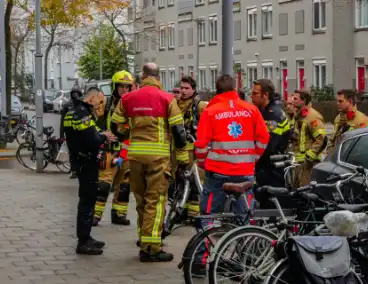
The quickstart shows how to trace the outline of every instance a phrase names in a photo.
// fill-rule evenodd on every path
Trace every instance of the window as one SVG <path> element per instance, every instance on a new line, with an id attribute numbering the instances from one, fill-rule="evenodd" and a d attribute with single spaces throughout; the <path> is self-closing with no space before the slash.
<path id="1" fill-rule="evenodd" d="M 189 66 L 188 69 L 188 75 L 192 77 L 194 80 L 194 67 L 193 66 Z"/>
<path id="2" fill-rule="evenodd" d="M 217 16 L 212 16 L 214 17 L 209 17 L 209 42 L 211 43 L 215 43 L 217 42 L 218 32 L 217 23 L 218 25 Z"/>
<path id="3" fill-rule="evenodd" d="M 165 0 L 159 0 L 159 6 L 160 8 L 165 7 Z"/>
<path id="4" fill-rule="evenodd" d="M 198 25 L 198 30 L 197 28 L 198 34 L 198 44 L 202 45 L 205 44 L 206 38 L 205 22 L 203 21 L 199 21 L 197 25 Z"/>
<path id="5" fill-rule="evenodd" d="M 136 52 L 140 52 L 141 50 L 140 44 L 141 38 L 141 36 L 139 32 L 138 31 L 135 35 L 135 42 Z"/>
<path id="6" fill-rule="evenodd" d="M 216 82 L 218 75 L 218 71 L 217 67 L 213 66 L 211 67 L 210 68 L 210 84 L 211 84 L 210 86 L 212 91 L 215 91 L 216 89 Z"/>
<path id="7" fill-rule="evenodd" d="M 179 74 L 180 78 L 179 76 L 180 80 L 184 75 L 184 68 L 185 67 L 181 66 L 179 68 Z"/>
<path id="8" fill-rule="evenodd" d="M 206 71 L 204 67 L 203 67 L 199 69 L 199 90 L 202 90 L 206 88 Z"/>
<path id="9" fill-rule="evenodd" d="M 204 0 L 195 0 L 195 4 L 197 5 L 201 5 L 204 4 Z"/>
<path id="10" fill-rule="evenodd" d="M 173 24 L 169 24 L 168 27 L 168 44 L 169 48 L 174 48 L 175 46 L 175 25 Z"/>
<path id="11" fill-rule="evenodd" d="M 368 169 L 368 151 L 366 151 L 366 149 L 368 141 L 368 135 L 363 135 L 361 136 L 355 137 L 344 142 L 341 149 L 340 159 L 342 162 L 356 166 L 362 166 L 366 169 Z"/>
<path id="12" fill-rule="evenodd" d="M 313 0 L 313 28 L 316 29 L 325 29 L 326 27 L 326 4 L 325 0 Z"/>
<path id="13" fill-rule="evenodd" d="M 272 36 L 272 5 L 268 5 L 266 6 L 262 6 L 262 36 L 264 37 L 268 37 Z"/>
<path id="14" fill-rule="evenodd" d="M 160 80 L 162 84 L 164 90 L 167 90 L 167 81 L 166 74 L 166 70 L 161 70 L 160 73 Z"/>
<path id="15" fill-rule="evenodd" d="M 257 71 L 257 64 L 255 63 L 251 63 L 247 65 L 248 85 L 248 88 L 251 88 L 253 83 L 253 81 L 257 80 L 258 76 Z"/>
<path id="16" fill-rule="evenodd" d="M 166 35 L 165 28 L 164 26 L 160 26 L 159 37 L 159 38 L 160 49 L 165 49 L 166 45 Z"/>
<path id="17" fill-rule="evenodd" d="M 248 9 L 247 12 L 248 31 L 247 36 L 248 34 L 248 38 L 256 38 L 257 36 L 257 9 L 255 8 L 251 9 Z"/>
<path id="18" fill-rule="evenodd" d="M 70 63 L 72 60 L 72 51 L 74 50 L 70 49 L 66 49 L 65 56 L 65 61 L 66 63 Z"/>
<path id="19" fill-rule="evenodd" d="M 174 5 L 174 0 L 167 0 L 167 4 L 171 6 L 172 5 Z"/>
<path id="20" fill-rule="evenodd" d="M 304 61 L 302 60 L 298 60 L 297 63 L 297 89 L 304 89 L 305 87 L 305 72 Z"/>
<path id="21" fill-rule="evenodd" d="M 356 5 L 356 27 L 359 28 L 368 27 L 368 0 L 357 0 L 355 1 Z"/>
<path id="22" fill-rule="evenodd" d="M 169 72 L 169 79 L 168 90 L 172 90 L 174 87 L 176 82 L 175 69 L 170 69 Z"/>
<path id="23" fill-rule="evenodd" d="M 326 74 L 326 61 L 324 60 L 315 60 L 317 61 L 313 61 L 314 78 L 313 83 L 314 87 L 318 87 L 320 88 L 324 87 L 327 83 L 325 82 L 327 81 Z"/>
<path id="24" fill-rule="evenodd" d="M 264 78 L 272 80 L 273 78 L 273 62 L 263 62 L 262 65 L 262 78 Z"/>

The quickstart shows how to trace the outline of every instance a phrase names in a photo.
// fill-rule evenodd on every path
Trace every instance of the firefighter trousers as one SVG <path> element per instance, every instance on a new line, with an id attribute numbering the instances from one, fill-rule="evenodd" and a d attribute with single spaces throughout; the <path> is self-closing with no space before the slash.
<path id="1" fill-rule="evenodd" d="M 99 189 L 95 209 L 94 217 L 99 220 L 101 219 L 104 211 L 111 187 L 113 187 L 114 195 L 112 203 L 112 216 L 115 215 L 119 217 L 127 215 L 129 201 L 130 191 L 130 175 L 129 162 L 125 160 L 121 169 L 116 166 L 112 166 L 112 160 L 114 159 L 114 155 L 109 152 L 106 155 L 106 169 L 99 169 Z"/>
<path id="2" fill-rule="evenodd" d="M 170 174 L 169 167 L 170 161 L 169 157 L 158 157 L 156 158 L 150 157 L 150 159 L 142 157 L 141 161 L 135 160 L 130 160 L 131 178 L 131 188 L 136 200 L 137 218 L 137 227 L 138 235 L 141 245 L 141 250 L 150 253 L 156 253 L 161 251 L 162 243 L 161 237 L 167 199 Z"/>
<path id="3" fill-rule="evenodd" d="M 312 169 L 314 165 L 315 165 L 319 162 L 304 161 L 304 162 L 294 169 L 294 189 L 296 189 L 299 187 L 307 185 L 310 183 Z"/>

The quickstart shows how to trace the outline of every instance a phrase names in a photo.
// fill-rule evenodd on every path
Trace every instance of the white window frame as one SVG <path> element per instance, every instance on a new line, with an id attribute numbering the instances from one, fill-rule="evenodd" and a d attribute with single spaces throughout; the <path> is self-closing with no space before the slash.
<path id="1" fill-rule="evenodd" d="M 167 5 L 170 6 L 174 5 L 175 3 L 175 1 L 173 0 L 167 0 Z"/>
<path id="2" fill-rule="evenodd" d="M 257 8 L 251 8 L 247 9 L 247 35 L 248 39 L 253 39 L 257 38 L 257 30 L 258 26 L 257 24 L 258 20 L 257 13 Z M 253 26 L 252 24 L 253 29 L 251 31 L 251 26 L 250 22 L 252 21 L 253 22 Z M 254 25 L 255 22 L 255 27 Z"/>
<path id="3" fill-rule="evenodd" d="M 327 20 L 327 1 L 325 0 L 313 0 L 313 12 L 312 16 L 313 22 L 312 20 L 313 26 L 313 30 L 326 30 Z M 318 16 L 319 22 L 319 27 L 315 27 L 315 8 L 314 10 L 315 3 L 319 3 L 319 12 Z M 323 1 L 325 4 L 325 12 L 323 16 L 322 9 L 322 5 Z M 324 16 L 324 26 L 322 26 L 323 18 Z"/>
<path id="4" fill-rule="evenodd" d="M 218 77 L 218 66 L 216 65 L 212 65 L 209 67 L 210 71 L 210 85 L 211 91 L 215 91 L 216 89 L 216 81 Z"/>
<path id="5" fill-rule="evenodd" d="M 211 15 L 213 16 L 209 16 L 208 23 L 209 21 L 209 43 L 214 44 L 212 43 L 217 43 L 218 39 L 218 20 L 217 15 Z"/>
<path id="6" fill-rule="evenodd" d="M 176 76 L 175 67 L 171 68 L 169 68 L 168 79 L 168 90 L 170 91 L 174 88 L 176 81 Z M 173 79 L 172 77 L 173 74 Z"/>
<path id="7" fill-rule="evenodd" d="M 166 69 L 160 69 L 160 81 L 164 90 L 167 90 L 167 73 Z"/>
<path id="8" fill-rule="evenodd" d="M 199 21 L 198 23 L 197 21 L 197 26 L 198 40 L 198 44 L 201 45 L 205 45 L 206 43 L 206 25 L 205 21 Z"/>
<path id="9" fill-rule="evenodd" d="M 258 79 L 258 69 L 257 62 L 248 62 L 247 65 L 247 79 L 248 77 L 247 83 L 247 87 L 250 88 L 252 87 L 254 81 Z"/>
<path id="10" fill-rule="evenodd" d="M 178 70 L 179 74 L 178 73 L 179 76 L 180 81 L 183 75 L 184 77 L 184 67 L 183 66 L 179 66 Z"/>
<path id="11" fill-rule="evenodd" d="M 303 68 L 304 70 L 304 76 L 303 80 L 305 81 L 305 63 L 304 59 L 298 59 L 296 62 L 296 67 L 297 75 L 296 73 L 297 83 L 297 89 L 299 90 L 301 89 L 300 82 L 301 81 L 299 69 Z"/>
<path id="12" fill-rule="evenodd" d="M 135 34 L 135 39 L 134 37 L 135 44 L 135 48 L 136 52 L 140 52 L 141 50 L 141 45 L 140 47 L 141 40 L 140 35 L 141 37 L 140 32 L 141 31 L 137 31 Z"/>
<path id="13" fill-rule="evenodd" d="M 158 7 L 160 8 L 164 8 L 165 6 L 165 0 L 159 0 Z"/>
<path id="14" fill-rule="evenodd" d="M 262 63 L 262 78 L 264 78 L 268 79 L 273 80 L 273 61 L 265 61 L 263 62 Z"/>
<path id="15" fill-rule="evenodd" d="M 201 90 L 205 89 L 207 81 L 206 83 L 206 67 L 204 66 L 200 66 L 198 71 L 199 71 L 198 77 L 199 79 L 199 83 L 198 81 L 199 85 L 197 86 L 199 86 L 199 90 Z"/>
<path id="16" fill-rule="evenodd" d="M 175 48 L 175 24 L 173 23 L 169 23 L 167 27 L 168 41 L 168 47 L 172 49 L 173 48 Z"/>
<path id="17" fill-rule="evenodd" d="M 366 0 L 355 0 L 355 24 L 356 28 L 367 28 L 368 26 L 368 1 Z M 363 21 L 363 25 L 362 23 Z"/>
<path id="18" fill-rule="evenodd" d="M 262 29 L 262 36 L 265 37 L 270 37 L 272 36 L 273 20 L 273 9 L 272 4 L 266 4 L 262 6 L 261 7 L 261 11 Z M 269 31 L 265 31 L 266 26 L 265 21 L 266 17 L 268 17 L 268 27 Z"/>
<path id="19" fill-rule="evenodd" d="M 192 77 L 194 80 L 195 76 L 194 66 L 188 66 L 188 75 Z"/>
<path id="20" fill-rule="evenodd" d="M 195 5 L 203 5 L 205 2 L 205 0 L 195 0 Z"/>
<path id="21" fill-rule="evenodd" d="M 166 47 L 166 29 L 164 25 L 161 25 L 159 28 L 159 48 L 160 50 L 164 50 Z"/>
<path id="22" fill-rule="evenodd" d="M 313 60 L 313 86 L 316 87 L 323 88 L 326 84 L 327 86 L 327 64 L 325 59 L 319 59 L 317 60 Z M 326 80 L 325 84 L 323 84 L 322 79 L 323 78 L 322 73 L 323 67 L 324 65 L 325 73 L 325 80 Z M 318 78 L 317 77 L 316 71 L 317 67 L 319 69 Z"/>

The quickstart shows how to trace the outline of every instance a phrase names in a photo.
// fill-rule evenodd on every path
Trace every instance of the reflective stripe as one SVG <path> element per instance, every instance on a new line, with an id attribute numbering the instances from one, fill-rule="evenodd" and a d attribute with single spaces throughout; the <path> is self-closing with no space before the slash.
<path id="1" fill-rule="evenodd" d="M 187 143 L 185 147 L 184 148 L 184 149 L 189 151 L 194 150 L 194 144 L 192 143 Z"/>
<path id="2" fill-rule="evenodd" d="M 200 163 L 204 163 L 205 159 L 197 159 L 197 162 Z"/>
<path id="3" fill-rule="evenodd" d="M 188 210 L 195 211 L 196 212 L 200 212 L 200 208 L 199 205 L 187 205 Z"/>
<path id="4" fill-rule="evenodd" d="M 305 154 L 299 154 L 301 153 L 295 155 L 296 162 L 300 162 L 299 163 L 304 161 L 305 159 Z"/>
<path id="5" fill-rule="evenodd" d="M 200 148 L 196 148 L 196 152 L 200 154 L 204 154 L 208 152 L 208 148 L 203 148 L 205 149 Z"/>
<path id="6" fill-rule="evenodd" d="M 254 163 L 256 159 L 256 155 L 252 154 L 244 155 L 232 155 L 220 154 L 210 151 L 207 157 L 207 158 L 215 161 L 225 162 L 234 163 Z"/>
<path id="7" fill-rule="evenodd" d="M 179 114 L 168 118 L 168 122 L 170 126 L 172 126 L 183 123 L 184 122 L 183 118 L 181 114 Z"/>
<path id="8" fill-rule="evenodd" d="M 156 142 L 132 142 L 129 147 L 129 155 L 153 155 L 166 156 L 170 156 L 170 145 L 166 144 L 159 144 Z"/>
<path id="9" fill-rule="evenodd" d="M 129 148 L 129 146 L 127 144 L 123 143 L 122 142 L 121 149 L 123 149 L 128 150 Z"/>
<path id="10" fill-rule="evenodd" d="M 306 135 L 306 131 L 307 123 L 305 121 L 303 121 L 301 129 L 300 138 L 300 143 L 299 148 L 300 146 L 300 152 L 303 153 L 305 152 Z"/>
<path id="11" fill-rule="evenodd" d="M 182 162 L 188 161 L 189 159 L 189 155 L 187 151 L 181 152 L 183 151 L 177 151 L 176 156 L 176 160 Z"/>
<path id="12" fill-rule="evenodd" d="M 164 136 L 165 138 L 164 131 L 164 119 L 161 117 L 156 118 L 158 119 L 158 125 L 157 123 L 158 129 L 158 143 L 162 144 L 163 142 L 164 144 Z"/>
<path id="13" fill-rule="evenodd" d="M 117 211 L 121 213 L 127 213 L 128 209 L 128 206 L 124 205 L 114 204 L 112 205 L 112 209 Z"/>
<path id="14" fill-rule="evenodd" d="M 327 133 L 325 129 L 319 129 L 314 132 L 313 133 L 313 137 L 316 138 L 320 135 L 327 135 Z"/>
<path id="15" fill-rule="evenodd" d="M 283 127 L 277 127 L 271 131 L 271 132 L 281 136 L 282 135 L 286 134 L 285 133 L 290 131 L 290 125 L 288 124 Z"/>
<path id="16" fill-rule="evenodd" d="M 318 157 L 317 156 L 310 148 L 306 153 L 306 157 L 307 156 L 313 160 L 314 160 Z"/>
<path id="17" fill-rule="evenodd" d="M 212 144 L 211 148 L 214 149 L 229 150 L 246 148 L 250 149 L 254 149 L 255 147 L 254 142 L 252 141 L 231 141 L 221 142 L 214 141 Z"/>
<path id="18" fill-rule="evenodd" d="M 164 203 L 164 199 L 165 199 L 163 194 L 160 194 L 159 200 L 158 201 L 156 205 L 156 212 L 154 221 L 154 225 L 152 231 L 152 238 L 159 238 L 161 242 L 161 236 L 160 227 L 162 227 L 162 223 L 163 217 L 164 208 L 165 204 Z"/>
<path id="19" fill-rule="evenodd" d="M 64 119 L 63 126 L 66 127 L 72 127 L 72 121 L 65 121 Z"/>
<path id="20" fill-rule="evenodd" d="M 146 236 L 142 236 L 140 237 L 141 243 L 152 243 L 150 244 L 155 243 L 160 244 L 162 241 L 161 237 L 154 237 Z"/>
<path id="21" fill-rule="evenodd" d="M 111 121 L 115 123 L 126 123 L 127 119 L 126 121 L 126 118 L 121 116 L 114 112 L 112 116 L 111 117 Z"/>
<path id="22" fill-rule="evenodd" d="M 258 141 L 255 141 L 255 146 L 262 149 L 266 149 L 267 148 L 267 144 L 262 143 Z"/>

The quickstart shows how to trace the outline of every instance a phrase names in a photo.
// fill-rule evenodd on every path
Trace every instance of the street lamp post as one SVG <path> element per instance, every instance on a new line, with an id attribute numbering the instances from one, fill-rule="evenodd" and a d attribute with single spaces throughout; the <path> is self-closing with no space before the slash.
<path id="1" fill-rule="evenodd" d="M 1 105 L 0 113 L 1 113 L 0 117 L 0 121 L 1 121 L 3 116 L 6 115 L 6 65 L 6 59 L 5 38 L 5 31 L 4 22 L 5 4 L 4 0 L 0 0 L 0 52 L 0 75 L 1 87 L 0 85 L 1 91 L 1 98 L 0 107 Z M 4 131 L 5 129 L 0 128 L 0 131 Z"/>
<path id="2" fill-rule="evenodd" d="M 41 173 L 43 170 L 43 161 L 44 157 L 43 148 L 43 101 L 42 78 L 42 59 L 43 55 L 41 51 L 41 0 L 36 0 L 36 42 L 35 65 L 35 87 L 36 91 L 35 95 L 36 115 L 36 168 L 36 172 Z"/>
<path id="3" fill-rule="evenodd" d="M 33 82 L 32 88 L 33 86 L 33 92 L 35 95 L 35 49 L 30 49 L 32 56 L 32 77 L 33 81 L 32 84 Z"/>
<path id="4" fill-rule="evenodd" d="M 233 74 L 233 39 L 234 34 L 233 11 L 233 1 L 227 0 L 222 0 L 222 74 L 226 74 L 231 75 Z"/>

